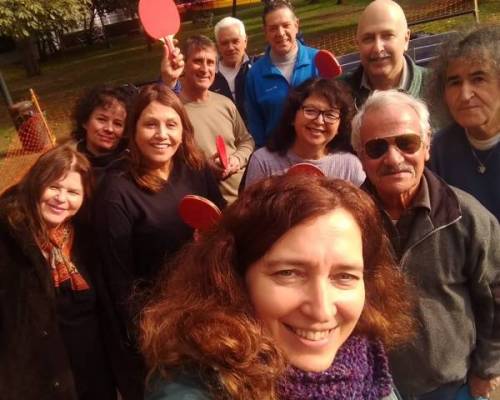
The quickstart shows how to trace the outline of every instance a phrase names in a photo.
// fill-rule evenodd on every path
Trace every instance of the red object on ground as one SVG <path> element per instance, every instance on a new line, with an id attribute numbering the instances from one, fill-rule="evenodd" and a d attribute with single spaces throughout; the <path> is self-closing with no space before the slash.
<path id="1" fill-rule="evenodd" d="M 306 163 L 298 163 L 289 168 L 286 174 L 289 175 L 297 175 L 302 174 L 315 176 L 324 177 L 325 175 L 321 169 L 312 164 Z"/>
<path id="2" fill-rule="evenodd" d="M 179 205 L 179 213 L 183 221 L 192 228 L 201 231 L 205 231 L 214 225 L 219 220 L 221 213 L 220 209 L 213 203 L 209 200 L 203 197 L 195 195 L 186 195 L 181 201 Z"/>
<path id="3" fill-rule="evenodd" d="M 333 53 L 332 53 L 327 50 L 319 50 L 315 57 L 315 64 L 319 72 L 319 75 L 323 78 L 331 79 L 340 76 L 342 72 L 342 69 L 340 64 Z"/>

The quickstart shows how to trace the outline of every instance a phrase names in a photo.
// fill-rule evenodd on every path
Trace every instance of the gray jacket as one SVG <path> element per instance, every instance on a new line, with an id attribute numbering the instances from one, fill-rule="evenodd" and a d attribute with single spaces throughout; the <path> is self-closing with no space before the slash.
<path id="1" fill-rule="evenodd" d="M 402 393 L 416 395 L 429 392 L 446 383 L 464 380 L 469 371 L 483 378 L 487 378 L 500 375 L 500 227 L 498 221 L 480 203 L 467 193 L 449 186 L 426 168 L 424 174 L 428 186 L 431 210 L 419 209 L 411 226 L 409 236 L 400 254 L 400 267 L 415 285 L 417 306 L 416 315 L 420 328 L 411 344 L 390 354 L 390 365 L 396 386 Z M 395 228 L 383 212 L 390 233 L 393 238 Z M 374 194 L 372 186 L 365 184 L 366 189 Z"/>

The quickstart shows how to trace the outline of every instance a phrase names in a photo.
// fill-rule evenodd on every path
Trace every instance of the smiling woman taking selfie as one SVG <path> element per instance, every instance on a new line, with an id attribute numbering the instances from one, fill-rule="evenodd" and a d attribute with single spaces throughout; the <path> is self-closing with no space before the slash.
<path id="1" fill-rule="evenodd" d="M 3 400 L 31 400 L 50 399 L 71 400 L 116 399 L 116 392 L 103 345 L 97 315 L 96 274 L 90 237 L 80 226 L 72 222 L 90 193 L 92 178 L 90 163 L 70 146 L 66 145 L 51 150 L 40 157 L 18 184 L 4 192 L 0 198 L 0 395 Z"/>
<path id="2" fill-rule="evenodd" d="M 261 181 L 244 192 L 236 202 L 226 209 L 220 222 L 199 241 L 188 246 L 170 266 L 174 270 L 168 279 L 160 280 L 150 302 L 144 309 L 141 320 L 141 346 L 150 370 L 149 400 L 206 399 L 327 400 L 354 399 L 375 400 L 396 399 L 383 347 L 392 348 L 408 338 L 412 326 L 405 283 L 390 255 L 389 246 L 373 203 L 362 191 L 343 181 L 309 176 L 279 176 Z"/>

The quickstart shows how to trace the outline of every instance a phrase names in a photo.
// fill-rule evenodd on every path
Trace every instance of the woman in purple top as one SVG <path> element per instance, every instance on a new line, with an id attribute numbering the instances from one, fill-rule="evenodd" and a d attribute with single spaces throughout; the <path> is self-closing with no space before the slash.
<path id="1" fill-rule="evenodd" d="M 358 186 L 364 182 L 365 175 L 359 160 L 352 152 L 349 144 L 350 124 L 354 111 L 352 98 L 346 86 L 341 82 L 319 78 L 312 78 L 290 91 L 281 121 L 266 147 L 257 150 L 252 156 L 247 168 L 245 182 L 245 187 L 265 177 L 284 173 L 294 164 L 306 162 L 319 167 L 327 177 L 347 180 Z"/>

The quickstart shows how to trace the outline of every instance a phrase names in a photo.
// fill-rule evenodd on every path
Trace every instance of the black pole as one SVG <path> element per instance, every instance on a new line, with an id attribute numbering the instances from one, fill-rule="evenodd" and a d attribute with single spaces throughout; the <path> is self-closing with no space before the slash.
<path id="1" fill-rule="evenodd" d="M 232 17 L 236 17 L 236 10 L 237 0 L 233 0 L 232 3 Z"/>

